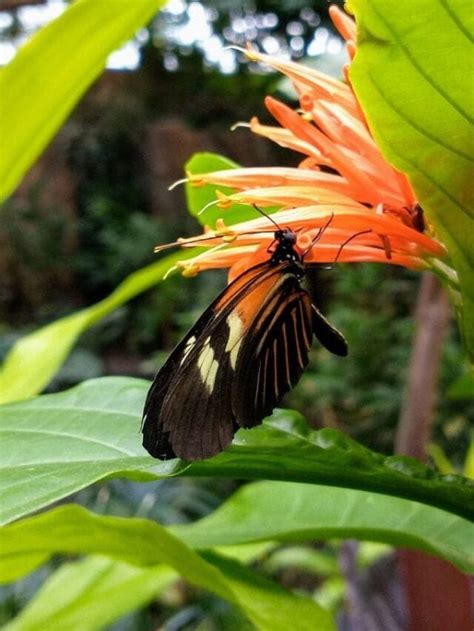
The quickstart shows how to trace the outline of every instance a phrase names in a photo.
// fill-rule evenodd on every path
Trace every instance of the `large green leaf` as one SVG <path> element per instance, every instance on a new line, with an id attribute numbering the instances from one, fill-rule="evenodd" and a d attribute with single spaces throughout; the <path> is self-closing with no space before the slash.
<path id="1" fill-rule="evenodd" d="M 0 495 L 2 499 L 0 507 L 0 523 L 8 522 L 45 506 L 93 483 L 113 475 L 148 481 L 160 475 L 172 474 L 184 466 L 177 459 L 162 464 L 151 458 L 141 446 L 140 417 L 146 390 L 146 383 L 138 380 L 115 378 L 86 382 L 62 394 L 43 396 L 20 403 L 0 407 Z"/>
<path id="2" fill-rule="evenodd" d="M 140 0 L 136 2 L 118 2 L 112 3 L 108 0 L 77 0 L 58 18 L 34 35 L 9 64 L 0 70 L 0 93 L 2 94 L 0 116 L 2 147 L 0 154 L 0 202 L 4 200 L 14 189 L 65 119 L 84 92 L 103 70 L 109 54 L 134 34 L 137 29 L 148 22 L 165 0 Z"/>
<path id="3" fill-rule="evenodd" d="M 388 543 L 396 546 L 409 547 L 427 551 L 450 561 L 466 572 L 474 572 L 474 523 L 438 509 L 404 499 L 355 490 L 295 483 L 266 481 L 245 485 L 211 515 L 192 524 L 175 526 L 171 531 L 193 548 L 205 549 L 210 547 L 232 545 L 269 540 L 276 541 L 305 541 L 313 539 L 350 538 Z"/>
<path id="4" fill-rule="evenodd" d="M 98 303 L 47 325 L 20 339 L 13 347 L 6 357 L 0 372 L 0 403 L 24 399 L 39 393 L 49 383 L 61 366 L 81 333 L 118 307 L 160 282 L 177 261 L 196 255 L 199 249 L 193 249 L 185 252 L 180 251 L 131 274 L 107 297 Z"/>
<path id="5" fill-rule="evenodd" d="M 101 554 L 126 563 L 148 567 L 164 564 L 174 569 L 185 579 L 239 606 L 259 629 L 271 631 L 285 631 L 290 628 L 304 630 L 308 628 L 308 620 L 314 621 L 314 626 L 322 631 L 335 629 L 330 615 L 310 599 L 291 594 L 275 584 L 258 576 L 237 562 L 220 556 L 215 553 L 204 559 L 163 527 L 148 520 L 94 515 L 79 507 L 71 505 L 57 508 L 47 513 L 24 520 L 0 531 L 0 578 L 4 581 L 14 580 L 20 575 L 18 571 L 13 575 L 6 574 L 2 567 L 2 558 L 7 558 L 6 570 L 11 570 L 10 558 L 16 557 L 22 560 L 30 554 Z"/>
<path id="6" fill-rule="evenodd" d="M 136 609 L 150 601 L 179 577 L 175 571 L 164 565 L 144 568 L 112 560 L 108 558 L 92 557 L 73 563 L 68 563 L 59 568 L 45 583 L 35 596 L 13 621 L 3 627 L 3 631 L 37 631 L 42 628 L 51 631 L 91 631 L 102 629 L 124 615 Z"/>
<path id="7" fill-rule="evenodd" d="M 186 465 L 183 461 L 175 460 L 161 462 L 150 457 L 141 446 L 140 419 L 149 383 L 141 380 L 109 377 L 86 382 L 64 393 L 49 395 L 0 407 L 1 521 L 5 523 L 38 509 L 108 476 L 126 476 L 139 480 L 147 480 L 171 474 L 184 473 L 188 475 L 256 479 L 272 479 L 332 485 L 378 492 L 431 504 L 462 516 L 472 517 L 474 513 L 474 483 L 455 476 L 442 477 L 415 460 L 402 457 L 387 457 L 366 449 L 340 432 L 330 430 L 310 431 L 297 413 L 279 410 L 259 428 L 239 431 L 231 447 L 223 453 L 211 459 Z"/>
<path id="8" fill-rule="evenodd" d="M 256 218 L 258 214 L 255 208 L 247 204 L 234 204 L 228 209 L 223 209 L 216 205 L 208 205 L 216 200 L 216 190 L 227 195 L 235 193 L 234 189 L 220 185 L 208 184 L 198 186 L 194 184 L 186 183 L 185 187 L 188 210 L 190 214 L 198 219 L 202 225 L 208 225 L 214 229 L 217 218 L 223 218 L 227 226 Z M 208 152 L 199 152 L 194 154 L 184 167 L 187 174 L 203 174 L 215 171 L 221 171 L 238 168 L 239 165 L 227 158 L 217 154 Z M 200 212 L 207 206 L 205 212 Z M 272 211 L 266 208 L 267 213 Z"/>
<path id="9" fill-rule="evenodd" d="M 415 11 L 413 1 L 387 2 L 383 0 L 351 0 L 350 4 L 355 13 L 358 31 L 358 49 L 351 71 L 351 79 L 378 144 L 387 158 L 394 166 L 408 174 L 420 202 L 436 232 L 448 247 L 452 262 L 459 275 L 463 303 L 459 309 L 460 321 L 467 349 L 474 358 L 474 155 L 472 105 L 472 81 L 468 70 L 471 66 L 474 31 L 474 14 L 471 3 L 460 0 L 418 0 Z"/>

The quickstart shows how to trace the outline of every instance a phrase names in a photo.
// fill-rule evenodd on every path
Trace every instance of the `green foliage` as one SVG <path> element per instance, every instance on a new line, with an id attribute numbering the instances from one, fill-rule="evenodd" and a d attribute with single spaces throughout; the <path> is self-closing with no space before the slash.
<path id="1" fill-rule="evenodd" d="M 177 254 L 132 273 L 105 300 L 29 334 L 13 347 L 0 374 L 0 407 L 2 519 L 4 524 L 41 509 L 97 482 L 119 477 L 137 481 L 169 480 L 176 476 L 274 480 L 245 485 L 212 514 L 192 524 L 164 528 L 151 520 L 96 516 L 76 506 L 64 506 L 5 527 L 0 533 L 0 574 L 6 582 L 25 576 L 57 555 L 95 555 L 56 569 L 24 611 L 6 627 L 11 631 L 34 629 L 99 629 L 152 600 L 179 577 L 229 602 L 242 629 L 250 623 L 261 629 L 307 629 L 309 620 L 322 631 L 335 628 L 329 614 L 308 598 L 290 593 L 246 567 L 279 542 L 297 544 L 310 540 L 354 537 L 424 550 L 450 561 L 463 571 L 474 571 L 472 551 L 474 486 L 457 475 L 440 476 L 414 460 L 375 453 L 335 430 L 310 431 L 297 413 L 279 410 L 259 428 L 239 432 L 231 448 L 211 460 L 189 464 L 175 460 L 163 463 L 150 458 L 140 446 L 139 422 L 148 383 L 137 380 L 110 378 L 87 382 L 67 392 L 22 401 L 40 392 L 52 380 L 82 332 L 160 281 L 176 261 L 195 254 L 195 250 Z M 378 0 L 354 0 L 361 38 L 352 77 L 377 139 L 395 165 L 408 172 L 437 234 L 446 242 L 463 288 L 463 328 L 468 348 L 473 348 L 472 211 L 464 195 L 472 178 L 466 141 L 471 132 L 463 109 L 467 103 L 462 61 L 469 25 L 460 2 L 450 3 L 452 20 L 440 19 L 442 8 L 424 0 L 413 22 L 409 4 L 393 9 Z M 0 74 L 0 88 L 8 83 L 2 114 L 1 199 L 7 197 L 104 65 L 108 53 L 151 17 L 160 0 L 124 3 L 112 13 L 108 1 L 78 0 L 57 20 L 38 34 Z M 353 306 L 335 308 L 335 320 L 346 331 L 360 361 L 337 366 L 330 359 L 320 363 L 317 385 L 323 392 L 306 391 L 310 404 L 316 395 L 323 408 L 315 408 L 316 419 L 329 409 L 349 425 L 365 421 L 370 433 L 393 424 L 397 415 L 410 334 L 407 312 L 414 296 L 391 277 L 390 301 L 373 294 L 373 287 L 383 284 L 375 267 L 340 274 L 338 292 L 351 296 Z M 76 266 L 93 289 L 113 284 L 143 262 L 138 251 L 151 248 L 151 219 L 135 211 L 142 203 L 111 163 L 99 160 L 102 170 L 87 182 L 88 155 L 84 155 L 82 202 L 89 215 L 81 227 L 83 239 L 96 245 L 102 258 L 82 258 Z M 201 208 L 214 198 L 216 186 L 185 186 L 191 215 L 212 226 L 222 214 L 228 224 L 256 217 L 254 209 L 240 205 L 224 212 L 212 206 L 199 216 Z M 274 568 L 293 561 L 337 582 L 324 582 L 326 603 L 341 598 L 341 580 L 320 556 L 295 547 L 274 556 Z M 236 167 L 234 162 L 209 153 L 195 155 L 185 166 L 192 173 Z M 43 244 L 36 234 L 33 246 L 55 255 L 62 227 L 51 218 L 51 231 Z M 469 400 L 472 382 L 464 377 L 451 391 L 454 400 Z M 466 459 L 466 473 L 472 474 L 473 442 Z M 451 472 L 442 451 L 433 454 Z M 449 357 L 449 366 L 459 365 L 458 353 Z M 109 149 L 118 153 L 125 147 L 111 143 Z M 20 229 L 15 238 L 29 245 Z M 364 342 L 371 339 L 370 357 Z M 430 103 L 430 111 L 418 104 Z"/>
<path id="2" fill-rule="evenodd" d="M 133 273 L 127 278 L 106 298 L 95 305 L 56 321 L 22 338 L 13 347 L 5 359 L 0 375 L 0 401 L 3 402 L 31 397 L 41 391 L 50 381 L 64 361 L 81 333 L 96 322 L 132 298 L 160 282 L 176 261 L 194 255 L 196 251 L 189 251 L 185 253 L 179 252 L 139 270 Z"/>
<path id="3" fill-rule="evenodd" d="M 226 225 L 230 225 L 255 218 L 256 214 L 255 209 L 248 205 L 238 204 L 233 204 L 231 208 L 224 211 L 216 205 L 208 205 L 216 200 L 216 190 L 228 196 L 236 191 L 228 187 L 208 184 L 198 186 L 186 182 L 186 200 L 190 214 L 196 217 L 202 225 L 208 225 L 215 228 L 215 221 L 224 216 Z M 192 174 L 202 174 L 217 171 L 238 168 L 237 164 L 226 158 L 217 154 L 206 152 L 201 152 L 193 155 L 191 159 L 185 164 L 185 172 Z M 206 211 L 201 212 L 207 206 Z"/>
<path id="4" fill-rule="evenodd" d="M 176 580 L 178 574 L 172 569 L 162 565 L 150 568 L 136 566 L 106 558 L 90 557 L 74 563 L 65 563 L 46 581 L 36 596 L 15 619 L 3 627 L 4 631 L 34 631 L 40 628 L 51 630 L 90 631 L 103 628 L 121 616 L 149 602 Z"/>
<path id="5" fill-rule="evenodd" d="M 299 542 L 332 538 L 352 538 L 370 541 L 379 541 L 398 546 L 418 548 L 446 558 L 466 572 L 471 572 L 474 567 L 474 554 L 472 548 L 474 525 L 467 520 L 456 518 L 446 512 L 415 502 L 386 495 L 375 496 L 369 492 L 323 486 L 283 482 L 265 481 L 246 485 L 209 516 L 191 524 L 176 526 L 171 530 L 193 548 L 203 549 L 213 546 L 225 546 L 270 540 Z"/>
<path id="6" fill-rule="evenodd" d="M 386 457 L 366 449 L 339 432 L 327 429 L 311 433 L 297 413 L 282 410 L 275 413 L 272 421 L 250 431 L 241 429 L 229 450 L 211 459 L 190 464 L 177 460 L 160 462 L 148 456 L 139 443 L 139 421 L 149 383 L 139 380 L 110 377 L 87 382 L 60 394 L 41 396 L 32 400 L 1 406 L 1 425 L 4 468 L 2 475 L 2 523 L 7 522 L 52 503 L 92 483 L 110 476 L 127 476 L 136 480 L 148 480 L 172 474 L 253 479 L 280 479 L 364 489 L 424 502 L 464 516 L 471 516 L 474 503 L 474 485 L 454 477 L 442 478 L 416 460 L 400 457 Z M 69 454 L 66 461 L 62 456 L 63 452 Z"/>
<path id="7" fill-rule="evenodd" d="M 309 599 L 289 593 L 277 585 L 258 576 L 236 561 L 222 556 L 214 552 L 203 558 L 164 528 L 155 523 L 144 520 L 96 516 L 76 506 L 65 506 L 39 516 L 30 518 L 3 530 L 2 538 L 9 555 L 16 554 L 19 562 L 11 576 L 12 567 L 8 558 L 6 568 L 0 569 L 3 582 L 17 577 L 31 570 L 40 552 L 48 556 L 55 553 L 70 554 L 101 554 L 126 563 L 148 568 L 165 564 L 175 570 L 191 583 L 201 587 L 240 607 L 259 629 L 271 631 L 285 630 L 289 628 L 305 630 L 308 620 L 313 620 L 322 631 L 335 629 L 330 615 Z M 108 614 L 113 606 L 122 608 L 123 604 L 116 596 L 114 601 L 110 600 Z M 42 596 L 43 605 L 47 610 L 47 615 L 51 615 L 51 604 Z M 57 615 L 59 608 L 53 606 L 53 615 Z M 99 590 L 104 591 L 103 586 L 99 584 Z"/>
<path id="8" fill-rule="evenodd" d="M 107 0 L 78 0 L 63 15 L 41 30 L 22 48 L 11 63 L 0 71 L 0 91 L 2 95 L 2 109 L 0 114 L 2 145 L 0 168 L 0 201 L 4 200 L 14 189 L 85 91 L 103 70 L 109 53 L 118 47 L 153 16 L 163 2 L 159 0 L 142 0 L 138 3 L 120 3 L 113 12 Z"/>
<path id="9" fill-rule="evenodd" d="M 390 4 L 380 0 L 351 0 L 358 27 L 358 52 L 351 69 L 351 79 L 378 145 L 395 167 L 408 174 L 423 208 L 436 233 L 447 246 L 453 264 L 459 275 L 462 301 L 456 305 L 467 351 L 474 357 L 474 213 L 472 193 L 473 166 L 471 95 L 467 88 L 465 69 L 469 67 L 474 24 L 470 5 L 462 0 L 456 0 L 448 4 L 424 0 L 418 2 L 414 13 L 410 0 Z"/>

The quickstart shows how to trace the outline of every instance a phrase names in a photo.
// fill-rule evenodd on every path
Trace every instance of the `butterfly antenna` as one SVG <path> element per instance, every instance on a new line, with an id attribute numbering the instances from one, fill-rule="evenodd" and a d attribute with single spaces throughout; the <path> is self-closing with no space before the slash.
<path id="1" fill-rule="evenodd" d="M 270 220 L 276 227 L 279 230 L 281 230 L 281 228 L 274 220 L 270 215 L 266 213 L 260 208 L 257 205 L 253 204 L 252 205 L 255 209 L 258 212 L 263 216 Z"/>
<path id="2" fill-rule="evenodd" d="M 342 243 L 340 246 L 334 261 L 335 264 L 338 260 L 341 254 L 344 247 L 350 242 L 357 237 L 361 235 L 371 233 L 372 231 L 371 229 L 367 229 L 369 230 L 360 231 L 352 235 Z"/>
<path id="3" fill-rule="evenodd" d="M 324 225 L 320 227 L 317 233 L 313 239 L 312 239 L 310 244 L 306 250 L 305 250 L 302 255 L 301 255 L 303 259 L 308 253 L 321 238 L 326 230 L 334 219 L 334 213 L 331 213 L 330 217 Z"/>

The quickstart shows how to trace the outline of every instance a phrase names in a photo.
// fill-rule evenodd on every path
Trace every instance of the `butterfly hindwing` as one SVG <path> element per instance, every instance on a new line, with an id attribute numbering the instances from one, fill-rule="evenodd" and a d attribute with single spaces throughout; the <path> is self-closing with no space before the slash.
<path id="1" fill-rule="evenodd" d="M 314 305 L 312 305 L 313 313 L 313 332 L 323 346 L 332 353 L 341 356 L 347 356 L 348 352 L 348 348 L 347 343 L 344 337 L 322 314 Z"/>
<path id="2" fill-rule="evenodd" d="M 234 415 L 239 426 L 250 427 L 259 424 L 263 418 L 269 414 L 282 398 L 298 381 L 308 361 L 308 353 L 312 340 L 312 305 L 308 293 L 301 288 L 294 274 L 288 273 L 282 275 L 269 298 L 262 307 L 252 325 L 252 334 L 245 337 L 237 359 L 236 373 L 232 387 L 232 406 Z"/>

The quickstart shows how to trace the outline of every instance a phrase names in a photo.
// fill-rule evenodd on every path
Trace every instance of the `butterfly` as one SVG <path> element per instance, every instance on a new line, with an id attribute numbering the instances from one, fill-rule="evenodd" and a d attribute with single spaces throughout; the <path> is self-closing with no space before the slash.
<path id="1" fill-rule="evenodd" d="M 263 418 L 269 415 L 281 399 L 299 380 L 308 362 L 308 354 L 314 335 L 325 348 L 336 355 L 345 356 L 348 351 L 345 337 L 330 324 L 313 303 L 308 293 L 300 285 L 305 274 L 304 257 L 296 248 L 297 234 L 289 228 L 282 229 L 275 223 L 274 241 L 269 250 L 269 259 L 245 271 L 224 289 L 175 348 L 155 378 L 146 398 L 142 423 L 143 445 L 152 456 L 162 460 L 177 457 L 187 460 L 207 459 L 229 446 L 238 428 L 251 428 L 261 423 Z"/>

